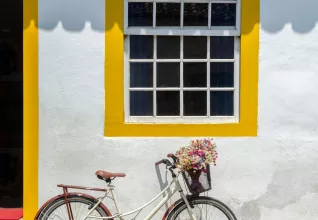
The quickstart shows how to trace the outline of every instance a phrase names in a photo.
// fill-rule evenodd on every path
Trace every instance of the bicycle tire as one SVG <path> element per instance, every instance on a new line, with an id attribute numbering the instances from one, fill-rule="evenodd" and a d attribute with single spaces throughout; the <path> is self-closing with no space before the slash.
<path id="1" fill-rule="evenodd" d="M 219 210 L 226 216 L 228 220 L 237 220 L 236 216 L 235 215 L 231 209 L 226 205 L 220 201 L 213 198 L 211 197 L 200 196 L 196 197 L 191 197 L 187 198 L 190 205 L 195 206 L 193 205 L 203 204 L 207 204 L 212 206 Z M 187 215 L 188 215 L 186 203 L 183 200 L 181 203 L 177 204 L 177 206 L 170 211 L 167 217 L 167 220 L 176 220 L 179 215 L 184 211 L 186 211 Z"/>
<path id="2" fill-rule="evenodd" d="M 55 200 L 46 207 L 39 216 L 38 220 L 46 220 L 50 219 L 51 214 L 56 210 L 64 205 L 66 206 L 66 203 L 64 198 L 62 197 Z M 96 202 L 91 198 L 81 196 L 73 195 L 71 196 L 69 196 L 68 199 L 69 204 L 76 203 L 74 202 L 85 204 L 85 205 L 93 207 L 94 206 Z M 101 205 L 97 206 L 95 210 L 100 216 L 98 217 L 109 217 L 109 216 L 103 208 L 102 208 Z M 67 215 L 67 212 L 66 211 L 63 213 Z M 86 213 L 88 213 L 89 210 L 88 209 Z M 73 219 L 76 220 L 76 218 Z M 89 218 L 92 219 L 94 218 Z"/>

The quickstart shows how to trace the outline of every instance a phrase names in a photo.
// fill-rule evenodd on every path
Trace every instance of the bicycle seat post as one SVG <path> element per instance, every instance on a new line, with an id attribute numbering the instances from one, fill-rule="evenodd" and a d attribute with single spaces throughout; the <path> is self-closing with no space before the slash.
<path id="1" fill-rule="evenodd" d="M 112 196 L 116 209 L 119 216 L 122 214 L 119 207 L 117 199 L 117 197 L 114 191 L 114 187 L 113 186 L 109 189 L 110 191 Z M 122 219 L 122 217 L 119 218 Z"/>

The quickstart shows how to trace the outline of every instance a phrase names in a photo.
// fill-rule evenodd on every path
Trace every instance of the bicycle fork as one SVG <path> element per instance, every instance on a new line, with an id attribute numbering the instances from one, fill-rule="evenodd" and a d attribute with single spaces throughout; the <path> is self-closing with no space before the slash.
<path id="1" fill-rule="evenodd" d="M 186 204 L 188 213 L 191 219 L 193 220 L 197 220 L 194 214 L 193 215 L 192 207 L 190 205 L 188 200 L 183 192 L 183 190 L 179 182 L 180 181 L 176 181 L 176 187 L 179 191 L 180 195 Z"/>

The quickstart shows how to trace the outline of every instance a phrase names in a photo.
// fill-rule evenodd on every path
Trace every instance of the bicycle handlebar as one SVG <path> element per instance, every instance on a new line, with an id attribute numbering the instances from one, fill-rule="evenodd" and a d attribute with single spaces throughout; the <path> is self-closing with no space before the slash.
<path id="1" fill-rule="evenodd" d="M 155 163 L 156 166 L 161 165 L 159 164 L 163 163 L 164 159 L 162 160 L 161 160 Z"/>
<path id="2" fill-rule="evenodd" d="M 163 159 L 155 163 L 156 167 L 157 166 L 163 163 L 163 164 L 167 165 L 166 169 L 170 169 L 169 170 L 171 173 L 173 178 L 175 178 L 178 176 L 174 173 L 174 169 L 176 168 L 175 162 L 176 164 L 177 158 L 176 156 L 172 154 L 169 154 L 167 155 L 168 157 L 173 159 L 174 163 L 171 163 L 170 160 L 166 159 Z"/>
<path id="3" fill-rule="evenodd" d="M 163 163 L 164 164 L 169 166 L 173 166 L 173 164 L 167 159 L 163 159 L 155 163 L 156 167 L 157 166 Z"/>
<path id="4" fill-rule="evenodd" d="M 167 159 L 163 159 L 155 163 L 156 167 L 157 166 L 163 163 L 169 166 L 173 166 L 173 164 Z M 175 164 L 177 161 L 177 157 L 173 154 L 171 153 L 167 155 L 167 157 L 172 159 Z"/>
<path id="5" fill-rule="evenodd" d="M 167 155 L 168 158 L 172 158 L 175 163 L 177 162 L 177 157 L 172 153 L 171 153 Z"/>

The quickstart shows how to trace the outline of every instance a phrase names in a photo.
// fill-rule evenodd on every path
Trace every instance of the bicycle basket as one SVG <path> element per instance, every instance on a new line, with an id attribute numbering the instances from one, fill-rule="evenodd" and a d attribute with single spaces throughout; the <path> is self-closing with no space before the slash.
<path id="1" fill-rule="evenodd" d="M 206 172 L 201 171 L 203 170 L 199 170 L 193 171 L 195 170 L 186 171 L 182 172 L 183 177 L 190 192 L 197 195 L 206 191 L 212 190 L 211 189 L 211 183 L 210 170 L 210 166 L 208 163 L 206 166 Z"/>

